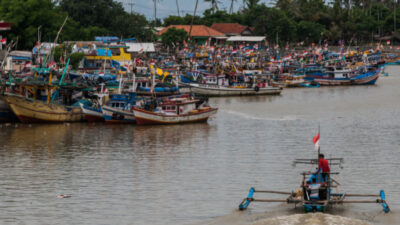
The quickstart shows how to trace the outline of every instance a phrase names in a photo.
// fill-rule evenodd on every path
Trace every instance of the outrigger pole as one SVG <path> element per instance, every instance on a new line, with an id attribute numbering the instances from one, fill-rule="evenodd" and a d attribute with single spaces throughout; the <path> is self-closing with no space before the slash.
<path id="1" fill-rule="evenodd" d="M 296 204 L 300 203 L 304 205 L 309 204 L 327 204 L 331 205 L 336 204 L 359 203 L 376 203 L 381 204 L 385 213 L 390 213 L 390 208 L 387 204 L 384 190 L 380 190 L 380 194 L 341 194 L 343 193 L 337 194 L 333 194 L 331 195 L 339 198 L 333 198 L 329 200 L 321 200 L 317 201 L 305 200 L 295 198 L 297 193 L 292 192 L 288 192 L 265 190 L 257 190 L 253 187 L 251 187 L 248 194 L 247 198 L 243 199 L 239 206 L 239 210 L 246 210 L 251 202 L 264 202 L 287 203 Z M 288 195 L 288 199 L 254 199 L 254 193 L 268 193 L 275 194 Z M 379 197 L 374 200 L 345 200 L 344 201 L 345 197 Z"/>

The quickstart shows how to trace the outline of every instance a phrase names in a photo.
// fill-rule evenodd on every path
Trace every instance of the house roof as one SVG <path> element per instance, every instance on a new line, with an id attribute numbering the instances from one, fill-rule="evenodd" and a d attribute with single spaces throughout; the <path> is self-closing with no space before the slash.
<path id="1" fill-rule="evenodd" d="M 211 27 L 211 28 L 216 30 L 225 34 L 240 34 L 248 28 L 249 27 L 236 23 L 214 23 Z"/>
<path id="2" fill-rule="evenodd" d="M 191 35 L 189 36 L 200 37 L 208 37 L 225 36 L 224 34 L 211 28 L 204 25 L 193 25 L 192 28 Z M 171 25 L 158 32 L 157 35 L 161 35 L 166 32 L 169 28 L 175 27 L 177 29 L 182 29 L 186 31 L 189 35 L 190 29 L 190 25 Z"/>

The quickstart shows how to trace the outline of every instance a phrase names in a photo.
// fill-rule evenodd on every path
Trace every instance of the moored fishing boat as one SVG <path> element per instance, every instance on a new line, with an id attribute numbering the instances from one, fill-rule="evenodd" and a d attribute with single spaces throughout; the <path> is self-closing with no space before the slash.
<path id="1" fill-rule="evenodd" d="M 18 119 L 12 111 L 7 102 L 0 96 L 0 123 L 3 122 L 17 122 L 18 120 Z"/>
<path id="2" fill-rule="evenodd" d="M 136 123 L 135 115 L 132 109 L 132 108 L 135 104 L 135 98 L 136 94 L 134 93 L 130 93 L 129 96 L 121 94 L 110 95 L 110 99 L 106 104 L 102 106 L 102 112 L 104 119 L 106 123 Z"/>
<path id="3" fill-rule="evenodd" d="M 47 103 L 40 100 L 26 98 L 22 96 L 12 95 L 6 95 L 5 98 L 14 113 L 22 123 L 46 123 L 69 122 L 77 122 L 84 121 L 84 115 L 79 107 L 60 105 L 52 103 Z"/>
<path id="4" fill-rule="evenodd" d="M 214 97 L 225 96 L 234 96 L 257 95 L 278 95 L 281 93 L 282 89 L 281 87 L 272 87 L 270 86 L 266 87 L 262 87 L 256 86 L 252 88 L 244 87 L 229 87 L 216 85 L 206 84 L 201 84 L 191 83 L 187 85 L 190 87 L 191 91 L 197 95 Z"/>
<path id="5" fill-rule="evenodd" d="M 331 78 L 327 77 L 314 78 L 314 80 L 313 81 L 325 86 L 349 85 L 374 85 L 379 77 L 379 74 L 381 69 L 371 68 L 366 72 L 360 73 L 359 75 L 355 75 L 351 77 L 340 77 L 342 78 L 334 77 Z"/>
<path id="6" fill-rule="evenodd" d="M 218 109 L 209 107 L 207 104 L 199 102 L 201 100 L 195 100 L 179 97 L 181 98 L 174 98 L 163 101 L 160 105 L 155 111 L 151 110 L 148 110 L 136 107 L 133 108 L 136 118 L 137 124 L 142 125 L 157 125 L 176 124 L 187 123 L 206 122 L 210 117 L 216 113 Z"/>
<path id="7" fill-rule="evenodd" d="M 104 117 L 103 115 L 101 106 L 90 106 L 80 103 L 80 105 L 82 112 L 84 115 L 88 123 L 89 122 L 105 122 Z"/>

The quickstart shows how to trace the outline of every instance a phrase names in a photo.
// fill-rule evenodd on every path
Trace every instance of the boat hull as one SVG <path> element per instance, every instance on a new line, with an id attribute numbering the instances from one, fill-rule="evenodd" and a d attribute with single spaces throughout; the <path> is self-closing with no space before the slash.
<path id="1" fill-rule="evenodd" d="M 135 114 L 137 124 L 142 125 L 162 125 L 173 124 L 194 123 L 207 122 L 208 118 L 213 115 L 217 112 L 217 109 L 210 109 L 191 114 L 179 115 L 166 115 L 152 112 L 136 108 L 133 109 Z"/>
<path id="2" fill-rule="evenodd" d="M 124 110 L 107 106 L 103 106 L 102 109 L 103 117 L 106 123 L 110 124 L 121 123 L 136 123 L 136 120 L 135 115 L 133 111 Z"/>
<path id="3" fill-rule="evenodd" d="M 87 121 L 88 122 L 104 122 L 105 120 L 101 109 L 93 109 L 83 105 L 84 104 L 80 104 L 81 109 L 84 114 Z"/>
<path id="4" fill-rule="evenodd" d="M 1 97 L 0 98 L 0 123 L 13 122 L 18 122 L 18 119 L 12 111 L 7 102 Z"/>
<path id="5" fill-rule="evenodd" d="M 49 123 L 72 122 L 79 122 L 84 121 L 84 115 L 79 107 L 68 107 L 63 105 L 51 104 L 53 103 L 48 104 L 44 102 L 37 100 L 31 99 L 27 99 L 21 96 L 6 96 L 5 98 L 14 113 L 22 123 Z"/>
<path id="6" fill-rule="evenodd" d="M 257 95 L 278 95 L 281 93 L 282 89 L 281 87 L 277 87 L 259 88 L 258 89 L 252 88 L 233 88 L 217 86 L 211 86 L 199 84 L 189 84 L 191 91 L 197 95 L 204 96 L 216 97 L 225 96 L 236 96 Z"/>
<path id="7" fill-rule="evenodd" d="M 380 70 L 376 71 L 372 73 L 369 72 L 369 73 L 354 77 L 355 78 L 339 79 L 317 78 L 312 79 L 321 85 L 326 86 L 331 86 L 350 85 L 371 85 L 375 84 L 378 78 L 379 78 Z"/>

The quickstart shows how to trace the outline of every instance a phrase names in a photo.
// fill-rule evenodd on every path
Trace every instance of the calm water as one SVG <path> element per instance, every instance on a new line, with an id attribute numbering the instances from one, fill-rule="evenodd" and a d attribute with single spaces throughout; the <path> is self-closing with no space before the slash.
<path id="1" fill-rule="evenodd" d="M 24 125 L 20 124 L 0 125 L 0 224 L 149 224 L 153 225 L 176 224 L 333 224 L 400 224 L 400 174 L 400 68 L 388 67 L 389 77 L 381 77 L 375 86 L 296 89 L 285 89 L 280 96 L 221 98 L 212 99 L 211 104 L 220 108 L 218 114 L 206 124 L 144 127 L 131 125 L 123 126 L 113 126 L 97 124 Z M 338 181 L 343 184 L 341 190 L 350 193 L 377 193 L 381 189 L 385 189 L 393 214 L 383 216 L 380 205 L 353 205 L 333 208 L 331 215 L 317 214 L 304 214 L 284 204 L 251 203 L 249 211 L 237 212 L 237 207 L 251 186 L 261 189 L 296 190 L 300 181 L 299 172 L 310 168 L 302 166 L 292 167 L 292 160 L 296 158 L 316 157 L 312 141 L 319 123 L 321 127 L 321 151 L 328 156 L 345 157 L 345 163 Z M 71 198 L 56 198 L 61 194 L 71 195 Z"/>

